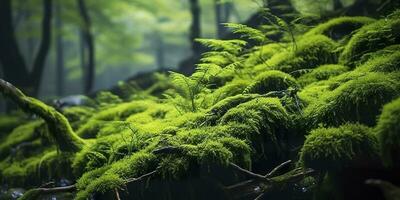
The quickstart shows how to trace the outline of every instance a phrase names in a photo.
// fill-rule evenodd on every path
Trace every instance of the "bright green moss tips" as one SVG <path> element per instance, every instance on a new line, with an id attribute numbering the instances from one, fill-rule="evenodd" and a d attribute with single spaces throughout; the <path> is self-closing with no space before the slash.
<path id="1" fill-rule="evenodd" d="M 291 76 L 290 75 L 280 71 L 274 70 L 270 70 L 260 74 L 255 78 L 255 82 L 246 88 L 244 92 L 246 93 L 250 93 L 265 94 L 272 91 L 279 91 L 288 89 L 290 87 L 297 87 L 297 84 L 295 79 Z"/>
<path id="2" fill-rule="evenodd" d="M 356 166 L 363 163 L 355 163 L 360 159 L 364 161 L 376 159 L 378 156 L 378 145 L 377 140 L 372 133 L 371 129 L 365 126 L 358 124 L 346 124 L 336 128 L 319 128 L 314 130 L 308 135 L 300 153 L 300 163 L 306 167 L 312 168 L 316 170 L 328 171 L 331 170 L 339 170 L 346 167 Z"/>
<path id="3" fill-rule="evenodd" d="M 35 189 L 31 189 L 31 190 L 26 191 L 22 197 L 18 198 L 18 200 L 37 200 L 40 196 L 41 192 L 40 191 Z"/>
<path id="4" fill-rule="evenodd" d="M 108 91 L 102 91 L 97 94 L 95 100 L 97 104 L 101 107 L 110 107 L 108 106 L 118 104 L 122 103 L 122 100 L 116 95 Z"/>
<path id="5" fill-rule="evenodd" d="M 234 122 L 244 124 L 252 130 L 253 135 L 251 138 L 252 145 L 258 153 L 267 153 L 270 155 L 275 155 L 283 152 L 279 144 L 286 135 L 288 130 L 291 125 L 291 122 L 288 114 L 277 98 L 257 98 L 237 106 L 231 109 L 223 115 L 219 122 L 222 124 L 228 124 Z M 264 152 L 264 144 L 270 144 L 269 147 L 270 147 L 269 152 Z"/>
<path id="6" fill-rule="evenodd" d="M 322 80 L 326 80 L 330 78 L 331 77 L 339 75 L 349 70 L 348 67 L 343 66 L 341 65 L 330 64 L 326 65 L 323 65 L 318 67 L 314 69 L 309 73 L 307 73 L 299 77 L 297 80 L 300 84 L 301 85 L 306 85 Z"/>
<path id="7" fill-rule="evenodd" d="M 310 69 L 325 64 L 332 64 L 337 62 L 337 55 L 336 50 L 338 45 L 331 39 L 325 36 L 321 35 L 313 35 L 311 36 L 305 37 L 298 41 L 296 50 L 294 52 L 290 51 L 284 51 L 280 53 L 276 54 L 267 61 L 265 64 L 271 68 L 283 71 L 287 73 L 292 73 L 298 70 L 303 69 Z"/>
<path id="8" fill-rule="evenodd" d="M 211 141 L 207 141 L 198 145 L 199 157 L 198 156 L 199 162 L 199 163 L 208 165 L 215 164 L 219 164 L 225 166 L 227 166 L 232 159 L 233 155 L 229 150 L 220 143 L 218 142 Z"/>
<path id="9" fill-rule="evenodd" d="M 39 132 L 35 131 L 39 126 L 43 125 L 43 121 L 42 120 L 38 120 L 38 121 L 29 122 L 29 123 L 19 126 L 12 131 L 8 136 L 1 141 L 0 146 L 0 158 L 4 158 L 4 156 L 9 155 L 12 148 L 16 148 L 18 144 L 20 144 L 24 142 L 29 142 L 39 137 Z"/>
<path id="10" fill-rule="evenodd" d="M 235 80 L 231 82 L 230 82 L 223 86 L 217 89 L 213 92 L 211 96 L 212 102 L 209 102 L 213 105 L 218 102 L 228 97 L 234 96 L 242 93 L 249 84 L 250 86 L 250 81 L 244 80 Z"/>
<path id="11" fill-rule="evenodd" d="M 370 73 L 368 74 L 354 79 L 344 83 L 332 91 L 328 92 L 321 97 L 321 100 L 316 101 L 305 109 L 305 113 L 308 123 L 311 123 L 311 127 L 314 127 L 321 123 L 329 125 L 339 125 L 348 122 L 359 122 L 368 125 L 374 125 L 376 122 L 376 117 L 379 113 L 383 105 L 400 95 L 398 88 L 398 78 L 379 73 Z"/>
<path id="12" fill-rule="evenodd" d="M 73 129 L 76 130 L 82 125 L 86 123 L 88 119 L 89 118 L 95 113 L 95 109 L 94 109 L 90 107 L 78 106 L 74 106 L 76 107 L 69 107 L 63 110 L 62 113 L 68 120 L 70 123 Z"/>
<path id="13" fill-rule="evenodd" d="M 388 166 L 393 167 L 400 167 L 400 98 L 399 98 L 389 103 L 383 107 L 382 113 L 380 116 L 375 130 L 377 134 L 380 145 L 381 152 L 384 163 Z"/>
<path id="14" fill-rule="evenodd" d="M 86 190 L 80 191 L 78 192 L 75 198 L 75 200 L 84 200 L 89 199 L 91 194 L 103 194 L 107 192 L 114 191 L 114 189 L 118 189 L 122 187 L 125 183 L 123 179 L 118 176 L 114 174 L 106 174 L 108 175 L 104 175 L 97 179 L 95 179 L 84 189 Z"/>
<path id="15" fill-rule="evenodd" d="M 364 54 L 376 51 L 390 45 L 397 44 L 400 42 L 400 19 L 383 19 L 363 27 L 352 37 L 346 46 L 339 59 L 339 62 L 353 67 L 357 64 L 357 62 L 361 57 Z"/>
<path id="16" fill-rule="evenodd" d="M 358 66 L 355 70 L 355 71 L 360 72 L 395 72 L 400 70 L 400 51 L 396 51 L 392 53 L 387 53 L 382 55 L 376 56 L 374 56 L 371 58 L 366 62 L 360 66 Z"/>
<path id="17" fill-rule="evenodd" d="M 322 34 L 335 40 L 338 40 L 350 35 L 356 30 L 367 24 L 369 24 L 375 21 L 374 19 L 367 17 L 337 17 L 319 25 L 312 29 L 303 36 L 307 36 L 319 34 Z"/>

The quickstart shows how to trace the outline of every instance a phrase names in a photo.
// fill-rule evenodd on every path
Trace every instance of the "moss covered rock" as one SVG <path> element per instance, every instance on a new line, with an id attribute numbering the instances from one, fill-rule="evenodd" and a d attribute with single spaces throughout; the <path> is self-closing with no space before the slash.
<path id="1" fill-rule="evenodd" d="M 363 162 L 376 159 L 378 156 L 378 143 L 371 129 L 365 126 L 358 124 L 346 124 L 336 128 L 319 128 L 311 131 L 306 140 L 300 152 L 300 163 L 304 166 L 323 171 L 338 170 L 348 167 L 353 167 L 359 165 L 358 161 Z"/>
<path id="2" fill-rule="evenodd" d="M 397 99 L 387 104 L 383 108 L 382 113 L 379 118 L 376 128 L 377 138 L 378 136 L 382 156 L 383 160 L 387 166 L 394 167 L 400 167 L 400 99 Z"/>
<path id="3" fill-rule="evenodd" d="M 342 53 L 339 58 L 339 62 L 346 65 L 353 67 L 357 65 L 357 61 L 365 54 L 379 50 L 390 45 L 397 44 L 400 42 L 400 20 L 395 18 L 391 18 L 387 19 L 382 19 L 378 21 L 363 27 L 352 37 L 344 49 Z"/>
<path id="4" fill-rule="evenodd" d="M 244 90 L 244 93 L 259 94 L 265 94 L 269 92 L 275 91 L 279 91 L 288 89 L 290 87 L 297 87 L 297 84 L 295 79 L 291 76 L 290 75 L 280 71 L 275 70 L 271 70 L 260 74 L 255 78 L 255 81 Z"/>
<path id="5" fill-rule="evenodd" d="M 400 95 L 398 88 L 398 79 L 393 77 L 378 73 L 371 73 L 364 76 L 345 82 L 332 91 L 328 91 L 320 97 L 321 99 L 314 102 L 304 110 L 308 122 L 313 127 L 317 126 L 319 123 L 330 125 L 339 125 L 348 122 L 358 122 L 369 125 L 375 125 L 376 121 L 377 114 L 378 116 L 383 105 Z"/>
<path id="6" fill-rule="evenodd" d="M 330 78 L 341 74 L 349 70 L 348 67 L 340 65 L 333 64 L 329 64 L 327 65 L 323 65 L 318 67 L 314 69 L 309 73 L 307 73 L 301 76 L 297 79 L 300 84 L 303 85 L 307 85 L 311 83 L 323 80 L 326 80 Z"/>

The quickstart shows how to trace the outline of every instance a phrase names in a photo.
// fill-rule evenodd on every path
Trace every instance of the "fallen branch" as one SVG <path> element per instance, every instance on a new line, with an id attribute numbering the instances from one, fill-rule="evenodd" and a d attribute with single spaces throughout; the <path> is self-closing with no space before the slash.
<path id="1" fill-rule="evenodd" d="M 34 98 L 24 95 L 23 92 L 8 82 L 0 79 L 0 92 L 6 97 L 7 97 L 19 106 L 24 112 L 36 114 L 44 120 L 48 126 L 50 134 L 54 139 L 58 148 L 62 151 L 71 152 L 77 152 L 81 150 L 86 143 L 82 138 L 75 134 L 71 127 L 69 122 L 64 115 L 60 113 L 52 107 L 47 105 L 40 101 Z"/>
<path id="2" fill-rule="evenodd" d="M 304 177 L 309 176 L 314 173 L 314 169 L 307 169 L 297 168 L 286 173 L 278 175 L 278 171 L 292 162 L 289 160 L 279 165 L 273 169 L 265 175 L 261 175 L 242 168 L 235 164 L 231 162 L 230 166 L 237 171 L 246 175 L 251 179 L 229 186 L 224 188 L 227 193 L 232 199 L 236 199 L 247 198 L 255 195 L 255 200 L 261 199 L 266 193 L 274 191 L 279 191 L 285 188 L 291 184 L 293 184 L 303 179 Z"/>

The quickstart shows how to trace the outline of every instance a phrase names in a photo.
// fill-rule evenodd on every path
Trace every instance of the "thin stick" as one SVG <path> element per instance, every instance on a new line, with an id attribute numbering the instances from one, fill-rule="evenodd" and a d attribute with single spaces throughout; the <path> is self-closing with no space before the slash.
<path id="1" fill-rule="evenodd" d="M 114 189 L 116 195 L 116 199 L 119 200 L 121 200 L 120 197 L 119 193 L 117 188 Z"/>
<path id="2" fill-rule="evenodd" d="M 230 166 L 237 170 L 237 171 L 242 172 L 242 173 L 247 175 L 255 179 L 259 180 L 266 181 L 266 177 L 263 176 L 252 172 L 248 170 L 244 169 L 233 163 L 230 163 Z"/>
<path id="3" fill-rule="evenodd" d="M 277 172 L 282 168 L 286 166 L 292 162 L 293 161 L 289 160 L 287 161 L 282 163 L 276 167 L 267 174 L 265 176 L 266 178 L 269 177 L 276 175 Z"/>

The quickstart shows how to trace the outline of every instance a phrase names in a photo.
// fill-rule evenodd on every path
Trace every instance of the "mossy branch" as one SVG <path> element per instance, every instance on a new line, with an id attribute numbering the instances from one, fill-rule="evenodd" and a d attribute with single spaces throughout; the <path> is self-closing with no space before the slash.
<path id="1" fill-rule="evenodd" d="M 0 79 L 0 91 L 4 96 L 8 98 L 15 103 L 25 112 L 35 114 L 42 118 L 46 123 L 48 125 L 49 131 L 59 149 L 66 152 L 76 152 L 82 149 L 85 144 L 85 141 L 75 134 L 70 125 L 69 121 L 60 113 L 53 108 L 34 98 L 24 95 L 23 92 L 8 82 Z"/>

